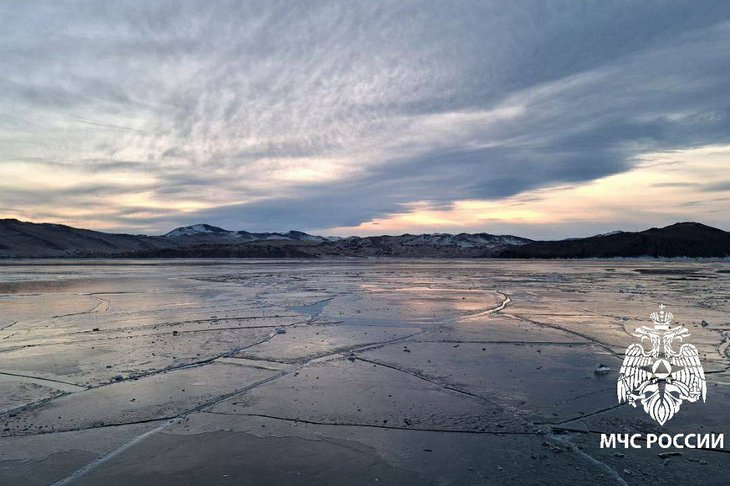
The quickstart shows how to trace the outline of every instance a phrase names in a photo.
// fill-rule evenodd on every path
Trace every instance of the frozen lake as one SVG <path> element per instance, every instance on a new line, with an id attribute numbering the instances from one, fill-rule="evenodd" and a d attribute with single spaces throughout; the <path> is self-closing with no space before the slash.
<path id="1" fill-rule="evenodd" d="M 3 426 L 0 442 L 0 484 L 127 484 L 187 484 L 468 484 L 647 484 L 657 482 L 726 484 L 730 452 L 686 450 L 669 458 L 657 455 L 663 450 L 600 450 L 599 433 L 656 433 L 723 432 L 730 438 L 727 408 L 729 395 L 730 261 L 648 261 L 346 260 L 340 261 L 172 260 L 26 261 L 0 262 L 0 410 Z M 616 402 L 616 380 L 625 348 L 636 340 L 632 331 L 645 324 L 661 302 L 692 332 L 688 342 L 698 346 L 708 381 L 708 403 L 686 403 L 676 417 L 661 428 L 642 411 Z M 599 363 L 611 368 L 607 375 L 593 373 Z"/>

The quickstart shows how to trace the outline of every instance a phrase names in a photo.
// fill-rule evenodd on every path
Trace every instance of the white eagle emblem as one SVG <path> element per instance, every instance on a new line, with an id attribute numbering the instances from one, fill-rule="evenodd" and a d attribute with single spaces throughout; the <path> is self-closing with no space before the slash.
<path id="1" fill-rule="evenodd" d="M 639 402 L 648 414 L 662 426 L 678 412 L 683 401 L 695 402 L 701 398 L 705 402 L 707 390 L 703 367 L 700 361 L 697 348 L 690 344 L 682 344 L 676 352 L 672 347 L 674 340 L 681 341 L 691 333 L 683 326 L 672 328 L 669 325 L 673 317 L 672 313 L 664 311 L 665 305 L 659 305 L 659 312 L 650 314 L 655 327 L 642 326 L 635 331 L 634 335 L 641 338 L 642 343 L 647 338 L 651 343 L 651 349 L 646 351 L 640 343 L 633 344 L 627 348 L 617 383 L 617 392 L 619 404 L 628 401 L 634 408 Z"/>

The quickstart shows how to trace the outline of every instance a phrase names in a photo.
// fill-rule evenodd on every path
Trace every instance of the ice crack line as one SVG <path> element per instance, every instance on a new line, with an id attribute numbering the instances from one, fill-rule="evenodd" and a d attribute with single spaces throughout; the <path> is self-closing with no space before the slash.
<path id="1" fill-rule="evenodd" d="M 116 449 L 105 455 L 100 457 L 93 461 L 78 469 L 69 475 L 53 483 L 53 486 L 60 486 L 68 484 L 92 470 L 127 450 L 152 435 L 160 431 L 169 425 L 173 424 L 177 419 L 173 419 L 164 423 L 133 438 Z"/>
<path id="2" fill-rule="evenodd" d="M 51 317 L 55 319 L 68 317 L 80 315 L 93 314 L 101 312 L 106 312 L 109 308 L 109 301 L 96 296 L 91 294 L 85 294 L 89 297 L 96 300 L 97 304 L 92 308 L 90 310 L 81 312 L 58 315 Z"/>
<path id="3" fill-rule="evenodd" d="M 586 334 L 580 333 L 580 332 L 565 328 L 556 324 L 547 323 L 533 320 L 523 316 L 514 314 L 504 314 L 505 316 L 533 324 L 538 326 L 552 328 L 584 339 L 605 350 L 614 356 L 619 357 L 623 357 L 608 345 Z"/>
<path id="4" fill-rule="evenodd" d="M 316 362 L 320 362 L 340 354 L 340 352 L 334 352 L 327 356 L 316 358 L 291 369 L 276 374 L 230 393 L 222 395 L 183 412 L 177 415 L 167 422 L 140 435 L 133 438 L 114 450 L 85 465 L 67 476 L 54 483 L 54 486 L 59 486 L 67 484 L 77 479 L 152 435 L 194 413 L 204 411 L 216 404 L 288 375 Z M 417 429 L 424 431 L 455 433 L 489 433 L 495 435 L 542 435 L 541 432 L 478 431 L 474 430 L 434 429 Z M 403 341 L 444 326 L 440 324 L 409 335 L 385 341 L 375 345 L 371 344 L 357 348 L 352 350 L 365 350 Z M 263 343 L 273 338 L 277 334 L 271 334 L 265 339 L 251 345 L 193 364 L 189 364 L 183 367 L 202 366 L 222 357 L 231 356 L 243 350 Z M 511 300 L 507 295 L 500 292 L 505 298 L 501 304 L 480 314 L 481 315 L 489 314 L 500 311 L 506 307 Z M 384 426 L 374 425 L 371 427 L 388 428 L 399 428 L 396 426 Z M 368 426 L 360 424 L 353 424 L 353 426 Z M 414 430 L 409 428 L 401 427 L 405 430 Z M 171 371 L 167 369 L 159 372 Z M 456 389 L 453 391 L 464 393 Z"/>
<path id="5" fill-rule="evenodd" d="M 40 384 L 61 390 L 67 392 L 74 392 L 83 391 L 87 389 L 86 387 L 80 386 L 73 383 L 47 378 L 4 371 L 0 371 L 0 375 L 22 378 L 29 382 Z"/>
<path id="6" fill-rule="evenodd" d="M 306 419 L 278 416 L 266 414 L 252 413 L 227 413 L 206 411 L 202 413 L 214 415 L 233 416 L 241 416 L 265 418 L 275 420 L 312 425 L 350 427 L 359 427 L 422 432 L 450 433 L 469 434 L 498 435 L 514 435 L 543 436 L 545 432 L 535 431 L 503 431 L 493 430 L 459 429 L 423 428 L 404 426 L 377 424 L 371 424 L 355 422 L 331 422 L 315 421 Z"/>
<path id="7" fill-rule="evenodd" d="M 16 324 L 17 324 L 18 321 L 17 320 L 1 328 L 0 327 L 0 331 L 4 331 L 10 328 Z M 2 339 L 7 339 L 10 335 L 4 338 Z"/>
<path id="8" fill-rule="evenodd" d="M 596 466 L 605 472 L 619 484 L 623 486 L 628 486 L 625 480 L 620 476 L 618 472 L 604 462 L 602 462 L 575 446 L 567 437 L 563 438 L 551 434 L 550 439 L 570 449 L 571 451 L 587 461 Z"/>
<path id="9" fill-rule="evenodd" d="M 499 312 L 503 310 L 512 302 L 511 297 L 507 294 L 501 291 L 495 292 L 503 297 L 503 299 L 501 303 L 495 307 L 464 316 L 465 319 L 472 319 L 486 316 L 495 313 Z"/>
<path id="10" fill-rule="evenodd" d="M 413 372 L 399 368 L 395 366 L 380 362 L 360 357 L 356 357 L 355 359 L 378 366 L 384 367 L 389 369 L 409 375 L 426 382 L 449 391 L 475 399 L 481 402 L 482 406 L 486 402 L 491 404 L 488 399 L 479 395 L 464 391 L 445 384 L 440 383 L 421 374 L 416 372 Z"/>
<path id="11" fill-rule="evenodd" d="M 241 347 L 200 360 L 176 365 L 172 365 L 164 368 L 131 375 L 122 380 L 94 385 L 87 387 L 79 387 L 83 389 L 75 392 L 78 393 L 93 390 L 123 382 L 157 375 L 175 371 L 204 366 L 212 363 L 219 359 L 232 357 L 245 350 L 269 341 L 276 336 L 276 333 L 270 333 L 264 338 L 254 343 Z M 51 397 L 34 402 L 0 413 L 0 417 L 8 415 L 10 413 L 19 413 L 26 412 L 45 405 L 68 394 Z M 306 323 L 311 322 L 310 318 L 309 320 L 297 322 L 279 327 L 289 327 Z"/>
<path id="12" fill-rule="evenodd" d="M 627 405 L 627 403 L 621 403 L 615 405 L 598 410 L 585 414 L 581 415 L 549 425 L 561 425 L 578 420 L 580 420 L 612 410 L 618 408 L 622 406 Z"/>
<path id="13" fill-rule="evenodd" d="M 201 411 L 222 401 L 279 378 L 289 373 L 287 372 L 281 372 L 265 379 L 259 381 L 235 391 L 215 398 L 209 401 L 187 410 L 173 417 L 166 422 L 131 439 L 115 449 L 78 469 L 65 477 L 53 483 L 53 486 L 60 486 L 68 484 L 72 482 L 105 463 L 154 434 L 161 431 L 169 426 L 179 422 L 190 414 Z M 161 419 L 150 420 L 150 422 L 157 421 Z"/>

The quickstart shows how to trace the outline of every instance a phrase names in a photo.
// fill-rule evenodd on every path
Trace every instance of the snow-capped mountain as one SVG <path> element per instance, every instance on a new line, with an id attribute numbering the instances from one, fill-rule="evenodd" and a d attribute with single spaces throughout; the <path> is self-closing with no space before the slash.
<path id="1" fill-rule="evenodd" d="M 43 258 L 50 257 L 105 257 L 164 258 L 182 257 L 193 258 L 292 258 L 345 257 L 478 258 L 602 258 L 625 257 L 730 257 L 730 233 L 697 223 L 688 222 L 637 232 L 618 232 L 590 237 L 557 241 L 534 241 L 510 235 L 474 234 L 433 234 L 338 238 L 317 236 L 298 231 L 282 233 L 252 233 L 245 231 L 232 231 L 205 224 L 199 224 L 177 228 L 162 236 L 112 234 L 55 224 L 32 223 L 0 218 L 0 258 L 27 257 Z"/>
<path id="2" fill-rule="evenodd" d="M 327 237 L 313 235 L 299 231 L 254 233 L 246 231 L 232 231 L 206 224 L 197 224 L 177 228 L 162 236 L 161 239 L 173 242 L 177 245 L 239 245 L 243 244 L 258 245 L 296 245 L 305 246 L 313 256 L 336 255 L 359 256 L 397 256 L 412 257 L 425 256 L 429 257 L 488 256 L 509 246 L 517 246 L 531 243 L 529 239 L 508 235 L 496 235 L 485 233 L 468 234 L 468 233 L 453 234 L 443 233 L 391 236 L 358 237 L 352 236 L 347 238 Z"/>
<path id="3" fill-rule="evenodd" d="M 318 246 L 315 250 L 321 254 L 334 255 L 363 256 L 444 257 L 478 257 L 489 256 L 493 253 L 509 246 L 518 246 L 533 242 L 531 240 L 510 235 L 495 235 L 484 233 L 471 234 L 463 233 L 455 235 L 442 233 L 416 235 L 406 234 L 398 236 L 350 237 Z"/>
<path id="4" fill-rule="evenodd" d="M 164 238 L 177 239 L 181 239 L 187 242 L 210 243 L 222 242 L 235 243 L 240 243 L 258 241 L 283 241 L 300 242 L 321 243 L 329 240 L 325 237 L 313 235 L 298 231 L 289 231 L 285 233 L 273 233 L 269 232 L 259 233 L 253 233 L 246 231 L 232 231 L 206 224 L 196 224 L 194 225 L 179 227 L 169 232 L 162 236 Z"/>
<path id="5" fill-rule="evenodd" d="M 408 234 L 397 237 L 401 239 L 400 245 L 409 246 L 454 246 L 462 248 L 481 248 L 490 249 L 498 246 L 511 245 L 518 245 L 527 243 L 531 241 L 527 239 L 508 235 L 495 235 L 484 233 L 471 234 L 463 233 L 454 235 L 446 233 L 436 233 L 432 234 L 410 235 Z"/>
<path id="6" fill-rule="evenodd" d="M 214 234 L 219 235 L 232 233 L 231 232 L 218 227 L 213 226 L 206 224 L 198 224 L 189 226 L 179 227 L 163 235 L 165 237 L 179 237 L 188 236 L 207 235 Z"/>

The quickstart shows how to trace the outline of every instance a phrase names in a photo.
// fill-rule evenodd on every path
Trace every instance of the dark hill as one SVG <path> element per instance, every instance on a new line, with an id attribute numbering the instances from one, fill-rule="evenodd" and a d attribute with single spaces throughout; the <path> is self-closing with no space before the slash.
<path id="1" fill-rule="evenodd" d="M 114 234 L 75 228 L 63 225 L 27 223 L 12 219 L 0 219 L 0 258 L 88 257 L 182 258 L 293 258 L 345 256 L 350 257 L 471 258 L 601 258 L 624 257 L 730 257 L 730 233 L 698 223 L 679 223 L 663 228 L 654 228 L 639 232 L 621 232 L 584 238 L 555 241 L 534 241 L 510 235 L 474 234 L 430 234 L 368 237 L 328 238 L 295 231 L 284 233 L 251 233 L 244 231 L 231 231 L 204 224 L 182 227 L 162 236 Z"/>
<path id="2" fill-rule="evenodd" d="M 662 228 L 653 228 L 639 232 L 622 232 L 585 238 L 554 241 L 539 241 L 516 247 L 508 247 L 494 256 L 505 258 L 601 258 L 624 257 L 723 257 L 730 256 L 730 233 L 698 223 L 684 222 L 675 224 Z"/>
<path id="3" fill-rule="evenodd" d="M 113 234 L 75 228 L 58 224 L 39 224 L 20 221 L 16 219 L 0 219 L 0 256 L 11 257 L 64 257 L 108 255 L 132 251 L 141 251 L 166 246 L 165 241 L 157 238 L 139 235 Z"/>

